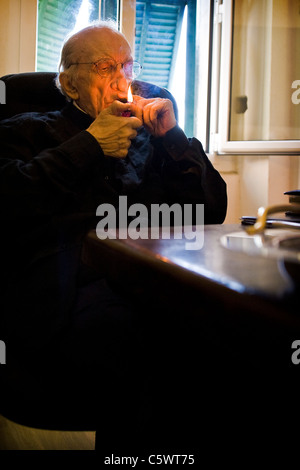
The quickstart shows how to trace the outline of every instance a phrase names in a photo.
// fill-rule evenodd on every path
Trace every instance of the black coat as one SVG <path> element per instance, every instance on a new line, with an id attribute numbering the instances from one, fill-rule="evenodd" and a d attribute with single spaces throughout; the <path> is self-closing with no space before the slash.
<path id="1" fill-rule="evenodd" d="M 69 103 L 63 110 L 44 114 L 28 113 L 1 122 L 0 129 L 1 154 L 0 163 L 0 184 L 2 264 L 1 268 L 3 289 L 1 322 L 2 336 L 37 338 L 36 331 L 41 341 L 49 340 L 69 322 L 75 295 L 81 281 L 80 272 L 80 258 L 82 239 L 89 229 L 97 227 L 96 210 L 99 204 L 109 203 L 117 207 L 120 195 L 127 195 L 129 204 L 138 202 L 148 206 L 153 203 L 204 204 L 205 223 L 222 223 L 226 214 L 227 200 L 225 183 L 211 164 L 197 139 L 187 139 L 183 132 L 177 127 L 168 132 L 164 138 L 153 138 L 142 128 L 132 143 L 127 157 L 123 159 L 105 157 L 96 140 L 85 130 L 91 123 L 93 119 Z M 31 312 L 25 315 L 25 310 Z"/>

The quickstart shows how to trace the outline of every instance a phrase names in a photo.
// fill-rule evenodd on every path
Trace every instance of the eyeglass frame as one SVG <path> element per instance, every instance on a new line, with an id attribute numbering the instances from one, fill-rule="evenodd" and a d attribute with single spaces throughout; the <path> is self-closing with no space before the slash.
<path id="1" fill-rule="evenodd" d="M 115 63 L 114 69 L 113 73 L 117 70 L 118 65 L 121 65 L 121 67 L 124 71 L 126 78 L 134 79 L 140 75 L 142 69 L 142 65 L 137 61 L 130 61 L 130 60 L 123 63 L 117 63 L 114 59 L 108 58 L 101 58 L 93 62 L 72 63 L 67 67 L 71 67 L 73 65 L 94 65 L 96 69 L 98 75 L 105 79 L 107 77 L 113 74 L 102 75 L 98 69 L 97 64 L 101 61 L 106 61 L 104 60 L 110 61 Z M 139 66 L 139 73 L 134 76 L 128 77 L 127 77 L 124 69 L 124 65 L 129 63 L 136 64 Z"/>

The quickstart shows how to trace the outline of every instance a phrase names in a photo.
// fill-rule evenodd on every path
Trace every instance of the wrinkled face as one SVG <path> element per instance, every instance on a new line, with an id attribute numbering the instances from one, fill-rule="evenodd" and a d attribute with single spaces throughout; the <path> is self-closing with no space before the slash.
<path id="1" fill-rule="evenodd" d="M 118 65 L 109 76 L 104 77 L 99 74 L 95 65 L 91 64 L 82 64 L 71 66 L 77 69 L 73 79 L 73 87 L 76 90 L 74 96 L 71 96 L 82 109 L 95 118 L 102 110 L 106 108 L 115 100 L 126 101 L 128 88 L 131 79 L 125 77 L 122 64 L 132 60 L 131 50 L 129 44 L 123 36 L 116 32 L 107 29 L 101 30 L 96 29 L 78 41 L 76 55 L 78 58 L 77 62 L 95 62 L 101 59 L 111 59 Z"/>

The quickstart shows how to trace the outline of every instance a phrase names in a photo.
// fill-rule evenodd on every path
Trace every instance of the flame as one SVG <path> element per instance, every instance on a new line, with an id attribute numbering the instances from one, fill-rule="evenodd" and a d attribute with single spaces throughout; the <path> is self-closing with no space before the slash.
<path id="1" fill-rule="evenodd" d="M 128 91 L 127 101 L 131 103 L 133 102 L 133 98 L 130 84 L 129 86 Z"/>

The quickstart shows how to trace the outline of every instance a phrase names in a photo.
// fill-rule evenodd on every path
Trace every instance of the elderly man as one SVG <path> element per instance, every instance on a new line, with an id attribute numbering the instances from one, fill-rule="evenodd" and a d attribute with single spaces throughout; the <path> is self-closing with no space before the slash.
<path id="1" fill-rule="evenodd" d="M 1 299 L 1 339 L 6 341 L 8 366 L 21 367 L 26 379 L 29 373 L 50 396 L 53 409 L 60 403 L 80 402 L 91 403 L 94 411 L 99 392 L 118 395 L 127 396 L 125 389 L 138 380 L 135 396 L 141 396 L 137 360 L 142 350 L 133 306 L 112 290 L 98 274 L 89 271 L 80 261 L 83 236 L 96 224 L 96 207 L 102 203 L 111 203 L 117 208 L 120 195 L 127 195 L 129 203 L 139 202 L 148 206 L 154 203 L 205 204 L 205 223 L 222 223 L 226 213 L 226 185 L 206 156 L 199 141 L 187 138 L 176 122 L 172 102 L 165 99 L 145 99 L 136 95 L 132 104 L 126 103 L 128 87 L 139 71 L 139 65 L 133 61 L 130 47 L 124 36 L 106 24 L 98 24 L 84 29 L 68 39 L 63 47 L 58 81 L 62 92 L 68 97 L 69 103 L 63 110 L 46 114 L 33 113 L 20 115 L 2 122 L 0 126 L 1 149 L 0 170 L 2 231 L 2 246 L 6 247 L 2 262 L 4 292 Z M 121 115 L 130 108 L 131 116 Z M 114 400 L 122 409 L 120 397 Z"/>

